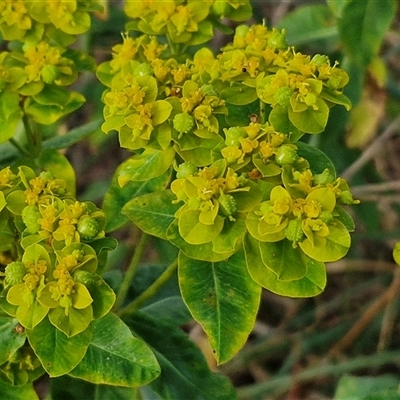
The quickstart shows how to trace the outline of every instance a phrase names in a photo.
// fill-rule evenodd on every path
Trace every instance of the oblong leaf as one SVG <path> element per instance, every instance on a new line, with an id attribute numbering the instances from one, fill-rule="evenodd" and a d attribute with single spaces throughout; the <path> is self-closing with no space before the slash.
<path id="1" fill-rule="evenodd" d="M 179 258 L 178 275 L 182 296 L 193 316 L 203 327 L 209 338 L 218 363 L 224 363 L 233 357 L 245 343 L 253 327 L 259 305 L 261 289 L 251 278 L 247 270 L 243 252 L 237 253 L 227 260 L 215 263 L 194 260 L 186 256 L 181 252 Z"/>
<path id="2" fill-rule="evenodd" d="M 141 312 L 137 312 L 126 321 L 134 333 L 143 339 L 153 350 L 161 367 L 161 375 L 147 386 L 164 400 L 190 399 L 203 400 L 232 400 L 236 398 L 233 386 L 225 376 L 211 372 L 201 351 L 176 324 L 172 324 L 164 320 L 152 318 Z M 148 398 L 160 398 L 153 393 Z"/>
<path id="3" fill-rule="evenodd" d="M 104 384 L 127 387 L 137 387 L 145 384 L 156 378 L 160 372 L 160 368 L 154 355 L 148 346 L 143 342 L 132 335 L 130 330 L 118 317 L 110 313 L 104 317 L 93 322 L 93 338 L 84 357 L 77 367 L 69 373 L 71 376 L 89 381 L 98 384 Z"/>

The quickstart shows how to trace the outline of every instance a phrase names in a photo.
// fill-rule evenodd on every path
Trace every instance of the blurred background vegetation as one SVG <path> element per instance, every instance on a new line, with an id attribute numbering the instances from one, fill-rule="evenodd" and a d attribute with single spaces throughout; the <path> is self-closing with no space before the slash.
<path id="1" fill-rule="evenodd" d="M 289 299 L 264 291 L 257 323 L 246 346 L 232 361 L 218 368 L 222 373 L 227 374 L 238 389 L 238 399 L 288 399 L 340 399 L 400 399 L 397 389 L 400 377 L 400 275 L 392 256 L 394 244 L 400 239 L 400 29 L 399 3 L 394 0 L 254 0 L 254 23 L 266 22 L 267 26 L 286 29 L 288 44 L 307 54 L 326 54 L 350 75 L 350 82 L 344 93 L 352 100 L 353 108 L 349 114 L 343 107 L 334 107 L 326 131 L 320 135 L 308 135 L 303 139 L 324 151 L 333 161 L 340 176 L 349 180 L 355 198 L 360 199 L 362 204 L 351 208 L 356 225 L 351 249 L 347 257 L 339 262 L 328 264 L 328 284 L 323 294 L 313 299 Z M 70 147 L 66 154 L 76 171 L 80 200 L 94 201 L 100 206 L 116 168 L 129 154 L 119 148 L 117 136 L 107 135 L 98 130 L 86 139 Z M 99 63 L 109 58 L 112 45 L 120 42 L 125 18 L 119 1 L 107 1 L 108 15 L 100 15 L 90 33 L 83 37 L 78 46 L 89 51 Z M 102 117 L 101 93 L 104 89 L 93 76 L 85 75 L 77 87 L 88 98 L 88 103 L 58 128 L 67 130 Z M 124 268 L 135 244 L 136 230 L 130 226 L 115 233 L 121 244 L 110 258 L 110 263 Z M 159 241 L 153 241 L 147 250 L 146 259 L 155 263 L 161 258 L 173 258 L 174 250 Z M 191 323 L 182 326 L 202 348 L 212 368 L 216 368 L 199 326 Z M 228 38 L 217 36 L 211 45 L 216 50 L 225 44 Z"/>

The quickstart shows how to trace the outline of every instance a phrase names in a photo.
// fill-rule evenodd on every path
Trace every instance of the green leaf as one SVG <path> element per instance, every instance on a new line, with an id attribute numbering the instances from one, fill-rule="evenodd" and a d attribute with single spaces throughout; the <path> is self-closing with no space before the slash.
<path id="1" fill-rule="evenodd" d="M 118 183 L 123 186 L 129 181 L 147 181 L 147 180 L 161 175 L 166 172 L 173 162 L 175 156 L 175 152 L 172 147 L 170 147 L 164 150 L 146 149 L 142 154 L 134 156 L 125 162 L 121 168 L 118 179 Z"/>
<path id="2" fill-rule="evenodd" d="M 213 224 L 204 224 L 199 221 L 200 211 L 196 210 L 189 210 L 184 211 L 180 216 L 178 223 L 179 232 L 183 239 L 190 244 L 195 245 L 204 244 L 210 242 L 221 232 L 224 223 L 224 219 L 220 216 L 216 216 Z"/>
<path id="3" fill-rule="evenodd" d="M 111 309 L 114 304 L 116 296 L 114 292 L 111 288 L 99 275 L 95 274 L 97 280 L 92 284 L 88 284 L 86 285 L 93 300 L 92 306 L 93 310 L 93 318 L 97 319 L 102 317 L 108 313 Z"/>
<path id="4" fill-rule="evenodd" d="M 49 308 L 41 304 L 36 300 L 31 303 L 32 304 L 25 303 L 19 306 L 16 313 L 16 317 L 25 328 L 30 329 L 34 328 L 36 326 L 44 319 L 48 312 Z M 19 295 L 23 295 L 20 291 Z M 9 298 L 6 299 L 10 302 Z"/>
<path id="5" fill-rule="evenodd" d="M 255 88 L 250 87 L 239 84 L 235 84 L 228 88 L 222 90 L 220 94 L 221 99 L 225 100 L 229 104 L 240 106 L 246 105 L 254 102 L 258 98 Z"/>
<path id="6" fill-rule="evenodd" d="M 118 317 L 110 313 L 104 317 L 92 323 L 93 329 L 93 338 L 84 357 L 77 367 L 70 374 L 71 376 L 89 381 L 93 383 L 129 387 L 137 387 L 145 384 L 156 378 L 160 372 L 160 368 L 154 355 L 148 346 L 143 342 L 132 335 L 129 329 Z"/>
<path id="7" fill-rule="evenodd" d="M 42 168 L 50 172 L 57 178 L 66 180 L 67 188 L 71 195 L 75 195 L 76 189 L 76 182 L 75 173 L 74 169 L 65 156 L 56 150 L 52 150 L 43 150 L 42 151 L 39 157 L 39 163 Z"/>
<path id="8" fill-rule="evenodd" d="M 92 338 L 92 330 L 88 329 L 79 334 L 69 338 L 62 332 L 53 326 L 46 317 L 43 321 L 32 330 L 27 330 L 27 334 L 29 342 L 40 360 L 44 368 L 51 377 L 63 375 L 69 372 L 81 361 Z"/>
<path id="9" fill-rule="evenodd" d="M 80 94 L 76 92 L 71 92 L 67 103 L 65 107 L 61 108 L 57 105 L 51 105 L 41 104 L 35 101 L 31 98 L 27 99 L 24 104 L 24 110 L 26 114 L 36 122 L 41 123 L 39 124 L 49 125 L 55 122 L 62 117 L 76 110 L 85 102 L 85 98 Z"/>
<path id="10" fill-rule="evenodd" d="M 1 317 L 0 320 L 0 365 L 4 363 L 8 360 L 10 356 L 14 354 L 16 350 L 23 346 L 25 342 L 26 336 L 25 332 L 19 332 L 16 328 L 19 324 L 18 320 L 14 318 L 10 317 Z"/>
<path id="11" fill-rule="evenodd" d="M 338 36 L 336 21 L 330 9 L 325 5 L 306 5 L 308 6 L 298 7 L 279 21 L 278 28 L 284 29 L 287 31 L 286 40 L 291 45 L 298 45 L 309 44 L 317 41 L 336 40 Z"/>
<path id="12" fill-rule="evenodd" d="M 231 251 L 224 253 L 218 253 L 213 251 L 213 245 L 211 241 L 207 243 L 198 245 L 193 245 L 186 242 L 181 236 L 179 232 L 177 220 L 168 227 L 166 234 L 167 234 L 167 238 L 170 242 L 181 250 L 185 254 L 189 257 L 194 259 L 212 262 L 222 261 L 230 257 L 235 251 Z"/>
<path id="13" fill-rule="evenodd" d="M 175 400 L 180 399 L 189 400 L 232 400 L 236 398 L 234 390 L 228 378 L 220 374 L 211 372 L 200 350 L 187 336 L 182 330 L 175 325 L 162 320 L 151 318 L 143 313 L 137 312 L 126 321 L 135 334 L 141 337 L 153 350 L 161 367 L 161 375 L 149 384 L 150 388 L 165 400 Z"/>
<path id="14" fill-rule="evenodd" d="M 355 230 L 355 224 L 353 219 L 349 213 L 346 210 L 339 206 L 336 206 L 334 210 L 334 214 L 336 219 L 340 221 L 346 228 L 349 232 L 351 232 Z"/>
<path id="15" fill-rule="evenodd" d="M 88 327 L 90 323 L 93 319 L 93 309 L 91 305 L 88 305 L 87 307 L 80 309 L 70 306 L 68 310 L 68 315 L 63 307 L 59 306 L 50 310 L 49 313 L 49 319 L 52 324 L 59 330 L 65 334 L 69 337 L 72 337 L 81 333 L 85 331 Z"/>
<path id="16" fill-rule="evenodd" d="M 244 242 L 246 261 L 248 270 L 251 276 L 258 284 L 274 293 L 279 295 L 297 298 L 302 298 L 315 296 L 319 294 L 324 290 L 326 283 L 326 272 L 325 265 L 312 259 L 307 259 L 307 274 L 301 279 L 293 281 L 281 281 L 277 279 L 277 275 L 269 269 L 263 264 L 259 247 L 258 241 L 254 239 L 249 235 L 246 235 Z"/>
<path id="17" fill-rule="evenodd" d="M 73 378 L 67 375 L 59 377 L 50 380 L 51 388 L 51 398 L 55 400 L 59 399 L 70 400 L 90 399 L 91 400 L 140 400 L 137 396 L 137 389 L 126 387 L 119 387 L 104 385 L 96 385 L 89 382 Z"/>
<path id="18" fill-rule="evenodd" d="M 378 2 L 374 0 L 367 0 L 361 1 L 355 0 L 351 0 L 344 7 L 342 13 L 342 17 L 339 21 L 338 26 L 340 37 L 347 51 L 348 57 L 356 63 L 360 67 L 368 66 L 378 53 L 384 37 L 395 16 L 395 12 L 397 7 L 397 2 L 394 0 L 382 0 Z"/>
<path id="19" fill-rule="evenodd" d="M 290 134 L 291 139 L 293 142 L 300 138 L 304 134 L 296 128 L 290 120 L 288 113 L 288 108 L 278 105 L 276 105 L 271 111 L 268 118 L 269 123 L 273 126 L 276 131 L 288 134 Z M 296 140 L 292 139 L 296 137 Z"/>
<path id="20" fill-rule="evenodd" d="M 143 195 L 135 198 L 127 203 L 122 209 L 122 213 L 134 222 L 140 229 L 149 234 L 163 239 L 167 239 L 166 232 L 169 226 L 175 219 L 174 215 L 181 206 L 172 202 L 177 199 L 175 195 L 171 190 L 163 190 L 165 191 L 156 192 Z"/>
<path id="21" fill-rule="evenodd" d="M 0 398 L 10 400 L 40 400 L 32 384 L 29 384 L 21 386 L 14 386 L 6 382 L 2 381 L 0 387 Z"/>
<path id="22" fill-rule="evenodd" d="M 337 17 L 341 17 L 344 7 L 350 0 L 327 0 L 327 4 L 328 6 L 331 10 Z"/>
<path id="23" fill-rule="evenodd" d="M 314 243 L 307 239 L 299 243 L 300 248 L 310 257 L 321 262 L 331 262 L 339 260 L 346 255 L 350 247 L 351 242 L 351 238 L 349 233 L 345 226 L 340 221 L 336 220 L 328 225 L 329 229 L 329 235 L 322 240 L 314 236 Z"/>
<path id="24" fill-rule="evenodd" d="M 167 119 L 171 113 L 172 109 L 172 105 L 168 102 L 164 100 L 156 100 L 152 105 L 152 120 L 153 126 L 156 126 L 162 123 L 167 120 Z"/>
<path id="25" fill-rule="evenodd" d="M 129 220 L 128 216 L 121 212 L 123 207 L 131 200 L 135 198 L 148 193 L 160 191 L 165 189 L 170 179 L 171 171 L 167 171 L 163 174 L 155 178 L 149 179 L 145 181 L 129 181 L 121 188 L 118 182 L 118 178 L 120 171 L 123 167 L 125 163 L 122 163 L 115 172 L 111 185 L 104 197 L 103 210 L 106 216 L 106 231 L 109 232 L 119 228 Z"/>
<path id="26" fill-rule="evenodd" d="M 245 218 L 241 215 L 235 215 L 236 219 L 235 221 L 230 221 L 229 219 L 225 219 L 224 226 L 222 230 L 212 242 L 213 251 L 217 253 L 226 253 L 236 251 L 241 242 L 242 237 L 246 231 Z"/>
<path id="27" fill-rule="evenodd" d="M 12 93 L 4 91 L 0 95 L 0 143 L 6 142 L 8 140 L 13 137 L 18 125 L 22 118 L 22 112 L 20 109 L 19 100 L 20 102 L 18 93 Z"/>
<path id="28" fill-rule="evenodd" d="M 288 240 L 284 239 L 280 241 L 272 243 L 264 242 L 259 242 L 260 255 L 265 266 L 275 273 L 278 280 L 285 281 L 291 281 L 303 278 L 307 272 L 307 261 L 299 247 L 293 248 L 293 243 Z"/>
<path id="29" fill-rule="evenodd" d="M 178 274 L 181 291 L 184 300 L 195 319 L 202 325 L 210 340 L 210 343 L 218 363 L 225 363 L 234 356 L 245 343 L 254 325 L 259 305 L 261 290 L 260 286 L 252 280 L 247 270 L 243 252 L 239 252 L 227 260 L 215 263 L 194 260 L 180 253 Z"/>
<path id="30" fill-rule="evenodd" d="M 317 134 L 323 132 L 327 123 L 328 118 L 329 114 L 329 109 L 325 102 L 321 98 L 317 98 L 315 103 L 317 110 L 310 106 L 303 111 L 296 112 L 291 108 L 288 109 L 289 117 L 290 120 L 296 128 L 303 132 L 313 134 Z"/>
<path id="31" fill-rule="evenodd" d="M 305 158 L 308 162 L 311 170 L 313 174 L 318 174 L 322 173 L 327 168 L 331 174 L 333 179 L 337 178 L 336 177 L 336 172 L 335 167 L 333 163 L 328 156 L 316 147 L 310 145 L 304 142 L 295 142 L 298 149 L 297 153 L 299 156 Z"/>
<path id="32" fill-rule="evenodd" d="M 227 123 L 230 127 L 239 126 L 247 126 L 250 121 L 250 116 L 253 114 L 259 114 L 259 106 L 260 102 L 256 100 L 252 103 L 244 106 L 236 106 L 232 104 L 227 104 L 228 113 L 225 117 Z"/>
<path id="33" fill-rule="evenodd" d="M 348 97 L 339 92 L 323 88 L 320 94 L 319 93 L 320 97 L 334 104 L 338 104 L 344 106 L 348 112 L 352 108 L 352 104 Z"/>
<path id="34" fill-rule="evenodd" d="M 70 92 L 66 89 L 60 86 L 54 85 L 44 85 L 44 88 L 37 94 L 32 97 L 38 103 L 44 105 L 51 105 L 60 107 L 61 109 L 65 107 L 68 103 L 70 96 Z"/>

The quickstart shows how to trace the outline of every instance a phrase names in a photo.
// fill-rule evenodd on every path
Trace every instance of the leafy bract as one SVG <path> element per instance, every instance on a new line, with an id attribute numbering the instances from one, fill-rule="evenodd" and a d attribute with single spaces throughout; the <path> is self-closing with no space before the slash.
<path id="1" fill-rule="evenodd" d="M 248 270 L 251 276 L 258 284 L 276 294 L 291 297 L 310 297 L 318 295 L 324 290 L 326 283 L 326 274 L 325 265 L 312 259 L 308 258 L 306 262 L 307 272 L 305 276 L 297 280 L 287 281 L 278 280 L 277 275 L 273 272 L 264 264 L 260 262 L 261 256 L 258 241 L 246 234 L 244 245 L 246 261 Z"/>
<path id="2" fill-rule="evenodd" d="M 122 209 L 122 213 L 130 219 L 145 232 L 163 239 L 167 239 L 166 231 L 175 218 L 174 214 L 180 207 L 179 205 L 173 202 L 177 197 L 169 190 L 164 190 L 143 195 L 135 198 L 127 203 Z"/>
<path id="3" fill-rule="evenodd" d="M 170 179 L 170 172 L 168 171 L 161 175 L 155 178 L 149 179 L 145 181 L 128 181 L 122 188 L 118 182 L 120 171 L 124 166 L 124 162 L 115 172 L 111 185 L 104 197 L 103 207 L 106 217 L 106 231 L 113 231 L 121 226 L 129 220 L 129 217 L 120 212 L 128 201 L 140 196 L 149 193 L 164 190 Z"/>
<path id="4" fill-rule="evenodd" d="M 88 329 L 83 332 L 72 337 L 68 337 L 62 332 L 50 323 L 51 322 L 46 318 L 32 330 L 27 330 L 27 336 L 30 344 L 41 361 L 44 368 L 50 376 L 61 376 L 71 371 L 82 359 L 92 338 L 92 330 Z"/>

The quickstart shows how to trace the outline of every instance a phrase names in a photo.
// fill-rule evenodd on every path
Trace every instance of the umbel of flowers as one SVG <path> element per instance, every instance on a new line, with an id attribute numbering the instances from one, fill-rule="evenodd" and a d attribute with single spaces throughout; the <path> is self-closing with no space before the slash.
<path id="1" fill-rule="evenodd" d="M 70 338 L 86 330 L 94 319 L 100 318 L 109 312 L 115 300 L 115 295 L 112 290 L 96 272 L 99 263 L 98 258 L 104 236 L 105 217 L 103 212 L 90 202 L 80 202 L 75 199 L 65 180 L 55 178 L 48 171 L 37 175 L 29 167 L 23 166 L 14 172 L 10 167 L 0 170 L 0 220 L 1 232 L 0 261 L 5 267 L 2 276 L 2 291 L 0 299 L 0 306 L 5 313 L 16 318 L 24 329 L 32 330 L 46 318 L 55 327 Z M 13 360 L 9 361 L 4 367 L 6 372 Z M 13 382 L 18 374 L 10 378 Z M 32 358 L 33 353 L 26 350 Z"/>
<path id="2" fill-rule="evenodd" d="M 84 103 L 85 99 L 79 92 L 67 90 L 67 87 L 74 83 L 82 70 L 94 70 L 95 64 L 89 55 L 81 51 L 67 47 L 76 41 L 77 36 L 87 31 L 90 27 L 90 12 L 102 10 L 97 1 L 48 1 L 14 0 L 16 1 L 0 1 L 0 30 L 3 40 L 11 42 L 15 45 L 0 53 L 0 143 L 12 138 L 21 120 L 27 121 L 27 117 L 34 122 L 47 125 L 77 109 Z"/>
<path id="3" fill-rule="evenodd" d="M 279 294 L 306 296 L 318 294 L 325 285 L 325 262 L 337 261 L 346 254 L 350 246 L 350 231 L 354 229 L 352 219 L 341 206 L 355 204 L 346 181 L 336 175 L 334 168 L 325 155 L 300 140 L 304 134 L 319 134 L 325 129 L 331 107 L 340 105 L 349 109 L 351 104 L 342 91 L 348 80 L 348 75 L 324 55 L 309 56 L 300 53 L 286 43 L 284 30 L 268 29 L 265 25 L 237 26 L 232 41 L 216 55 L 207 47 L 197 46 L 211 39 L 208 26 L 222 27 L 214 21 L 233 15 L 238 21 L 247 18 L 248 1 L 214 1 L 200 2 L 172 1 L 164 2 L 126 2 L 125 13 L 131 18 L 121 44 L 114 46 L 111 60 L 99 66 L 97 76 L 107 89 L 104 93 L 104 132 L 117 131 L 121 145 L 136 152 L 118 171 L 118 182 L 122 186 L 131 181 L 140 181 L 171 173 L 169 189 L 136 198 L 126 205 L 124 211 L 142 230 L 172 242 L 188 257 L 209 261 L 221 261 L 244 249 L 249 272 L 257 283 Z M 173 216 L 162 232 L 141 216 L 140 204 L 147 208 L 151 203 L 161 213 L 168 208 Z M 300 293 L 290 289 L 318 274 L 318 282 L 308 291 Z"/>

